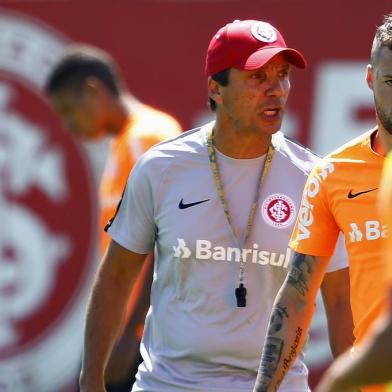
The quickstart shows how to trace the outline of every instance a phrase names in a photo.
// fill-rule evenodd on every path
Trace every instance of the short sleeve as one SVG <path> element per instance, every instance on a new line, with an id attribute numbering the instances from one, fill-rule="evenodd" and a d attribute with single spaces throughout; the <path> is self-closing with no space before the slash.
<path id="1" fill-rule="evenodd" d="M 145 254 L 149 253 L 154 247 L 156 232 L 156 227 L 154 219 L 154 204 L 152 184 L 152 180 L 148 170 L 148 166 L 151 161 L 148 160 L 142 157 L 137 163 L 129 175 L 127 183 L 117 211 L 112 221 L 106 229 L 111 238 L 122 246 L 136 253 Z"/>
<path id="2" fill-rule="evenodd" d="M 328 189 L 334 169 L 334 165 L 328 161 L 322 161 L 322 163 L 314 168 L 309 176 L 304 189 L 302 200 L 297 219 L 289 244 L 292 249 L 299 253 L 315 256 L 330 256 L 333 254 L 340 230 L 335 220 L 332 212 L 330 208 L 330 203 L 328 195 Z"/>
<path id="3" fill-rule="evenodd" d="M 386 222 L 389 227 L 392 227 L 392 153 L 389 154 L 384 164 L 383 173 L 381 183 L 380 199 L 379 208 L 381 212 L 386 218 Z M 386 275 L 389 283 L 392 284 L 392 235 L 389 235 L 386 241 L 386 247 L 384 252 L 385 256 Z"/>

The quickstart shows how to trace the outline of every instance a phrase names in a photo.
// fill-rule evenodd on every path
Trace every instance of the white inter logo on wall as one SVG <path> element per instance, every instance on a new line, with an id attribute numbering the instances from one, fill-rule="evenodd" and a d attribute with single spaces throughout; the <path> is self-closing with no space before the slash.
<path id="1" fill-rule="evenodd" d="M 82 154 L 70 136 L 51 124 L 49 108 L 41 96 L 42 86 L 51 67 L 65 47 L 66 40 L 54 30 L 32 18 L 2 10 L 0 21 L 0 217 L 3 224 L 0 239 L 0 390 L 6 392 L 25 392 L 30 391 L 57 392 L 73 384 L 80 365 L 80 349 L 83 339 L 82 325 L 85 317 L 85 306 L 90 282 L 96 267 L 91 261 L 95 232 L 92 221 L 94 205 Z M 82 198 L 83 209 L 78 207 Z M 81 219 L 76 224 L 74 218 Z M 79 230 L 82 225 L 87 230 Z"/>

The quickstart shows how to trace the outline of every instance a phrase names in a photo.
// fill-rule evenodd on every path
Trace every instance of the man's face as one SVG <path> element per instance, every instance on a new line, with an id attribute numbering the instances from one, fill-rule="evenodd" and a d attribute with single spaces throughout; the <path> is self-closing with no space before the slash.
<path id="1" fill-rule="evenodd" d="M 376 63 L 376 64 L 368 67 L 367 81 L 369 86 L 373 91 L 376 112 L 379 123 L 392 138 L 392 50 L 386 47 L 380 47 Z"/>
<path id="2" fill-rule="evenodd" d="M 54 109 L 61 116 L 65 128 L 77 136 L 86 139 L 94 139 L 98 137 L 102 134 L 102 110 L 99 110 L 100 106 L 96 98 L 83 89 L 78 90 L 69 88 L 65 88 L 57 92 L 50 94 L 49 99 Z"/>
<path id="3" fill-rule="evenodd" d="M 290 65 L 283 54 L 278 54 L 271 59 L 265 66 L 253 71 L 246 71 L 233 68 L 230 70 L 228 86 L 219 86 L 220 90 L 219 115 L 222 115 L 222 119 L 227 122 L 229 126 L 252 132 L 261 132 L 269 134 L 273 134 L 280 129 L 286 104 L 290 90 L 290 82 L 289 77 Z"/>

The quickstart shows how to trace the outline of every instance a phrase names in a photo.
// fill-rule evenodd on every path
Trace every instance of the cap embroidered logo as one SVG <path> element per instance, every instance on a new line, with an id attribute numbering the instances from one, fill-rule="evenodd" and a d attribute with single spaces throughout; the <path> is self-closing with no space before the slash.
<path id="1" fill-rule="evenodd" d="M 267 23 L 263 22 L 262 22 L 252 25 L 251 30 L 252 35 L 258 40 L 260 41 L 269 43 L 274 42 L 277 40 L 277 35 L 275 31 L 271 25 Z"/>

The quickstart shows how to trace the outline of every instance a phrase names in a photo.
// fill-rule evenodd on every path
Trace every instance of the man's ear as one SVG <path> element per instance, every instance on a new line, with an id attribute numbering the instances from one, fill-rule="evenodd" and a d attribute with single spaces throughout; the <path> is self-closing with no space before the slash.
<path id="1" fill-rule="evenodd" d="M 374 69 L 372 65 L 370 64 L 368 64 L 367 67 L 366 77 L 366 81 L 370 89 L 373 90 L 374 73 Z"/>
<path id="2" fill-rule="evenodd" d="M 208 79 L 208 97 L 212 99 L 216 104 L 220 104 L 223 103 L 223 100 L 221 92 L 222 86 L 217 82 L 210 77 Z"/>
<path id="3" fill-rule="evenodd" d="M 83 88 L 84 97 L 92 99 L 96 98 L 105 94 L 107 94 L 107 90 L 108 90 L 104 83 L 99 79 L 95 77 L 91 76 L 86 79 Z"/>

